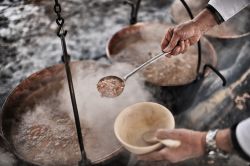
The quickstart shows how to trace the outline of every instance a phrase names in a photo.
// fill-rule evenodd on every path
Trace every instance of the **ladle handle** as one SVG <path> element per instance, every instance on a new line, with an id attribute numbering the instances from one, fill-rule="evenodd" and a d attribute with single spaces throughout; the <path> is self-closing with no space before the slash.
<path id="1" fill-rule="evenodd" d="M 170 148 L 176 148 L 180 146 L 181 144 L 182 143 L 178 140 L 166 139 L 162 139 L 164 140 L 160 140 L 158 141 L 167 147 Z"/>
<path id="2" fill-rule="evenodd" d="M 160 53 L 155 56 L 138 67 L 136 68 L 125 76 L 123 77 L 125 78 L 123 78 L 125 82 L 128 78 L 139 70 L 142 69 L 142 68 L 147 66 L 153 62 L 161 57 L 161 56 L 169 54 L 170 53 L 161 52 L 163 53 Z"/>

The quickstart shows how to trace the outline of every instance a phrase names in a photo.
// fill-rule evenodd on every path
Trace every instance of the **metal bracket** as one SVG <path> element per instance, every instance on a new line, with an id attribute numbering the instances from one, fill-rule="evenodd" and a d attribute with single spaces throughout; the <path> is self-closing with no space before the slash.
<path id="1" fill-rule="evenodd" d="M 137 2 L 135 3 L 128 0 L 126 1 L 124 1 L 123 4 L 128 5 L 131 7 L 131 12 L 130 21 L 130 25 L 132 25 L 137 23 L 137 18 L 140 5 L 141 0 L 137 0 Z"/>

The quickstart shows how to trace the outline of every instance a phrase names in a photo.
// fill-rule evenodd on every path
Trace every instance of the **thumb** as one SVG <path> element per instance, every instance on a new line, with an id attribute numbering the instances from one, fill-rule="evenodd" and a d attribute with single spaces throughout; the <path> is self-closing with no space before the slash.
<path id="1" fill-rule="evenodd" d="M 178 134 L 176 133 L 174 129 L 169 129 L 171 130 L 167 129 L 160 129 L 156 131 L 156 137 L 159 139 L 177 139 L 178 138 Z"/>
<path id="2" fill-rule="evenodd" d="M 172 37 L 173 32 L 173 28 L 169 28 L 165 35 L 163 39 L 162 38 L 161 47 L 162 51 L 168 46 L 170 41 Z"/>
<path id="3" fill-rule="evenodd" d="M 170 41 L 169 42 L 167 46 L 163 51 L 165 52 L 169 52 L 173 50 L 177 45 L 179 40 L 180 39 L 178 35 L 174 32 L 172 36 Z"/>

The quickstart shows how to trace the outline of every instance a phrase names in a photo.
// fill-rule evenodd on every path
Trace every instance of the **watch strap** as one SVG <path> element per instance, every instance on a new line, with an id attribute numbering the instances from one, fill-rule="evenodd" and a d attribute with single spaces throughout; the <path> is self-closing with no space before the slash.
<path id="1" fill-rule="evenodd" d="M 228 155 L 217 147 L 216 142 L 216 137 L 218 130 L 217 128 L 216 130 L 212 130 L 208 131 L 207 135 L 206 136 L 206 150 L 208 157 L 208 158 L 213 159 L 215 159 L 217 157 L 224 158 L 228 158 Z"/>

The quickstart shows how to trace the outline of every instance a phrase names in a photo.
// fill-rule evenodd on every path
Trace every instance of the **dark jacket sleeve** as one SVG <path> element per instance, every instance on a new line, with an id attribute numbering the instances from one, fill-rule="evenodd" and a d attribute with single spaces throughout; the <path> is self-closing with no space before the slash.
<path id="1" fill-rule="evenodd" d="M 234 148 L 237 154 L 243 158 L 248 161 L 250 161 L 250 118 L 249 118 L 245 120 L 232 126 L 231 129 L 231 137 Z"/>

